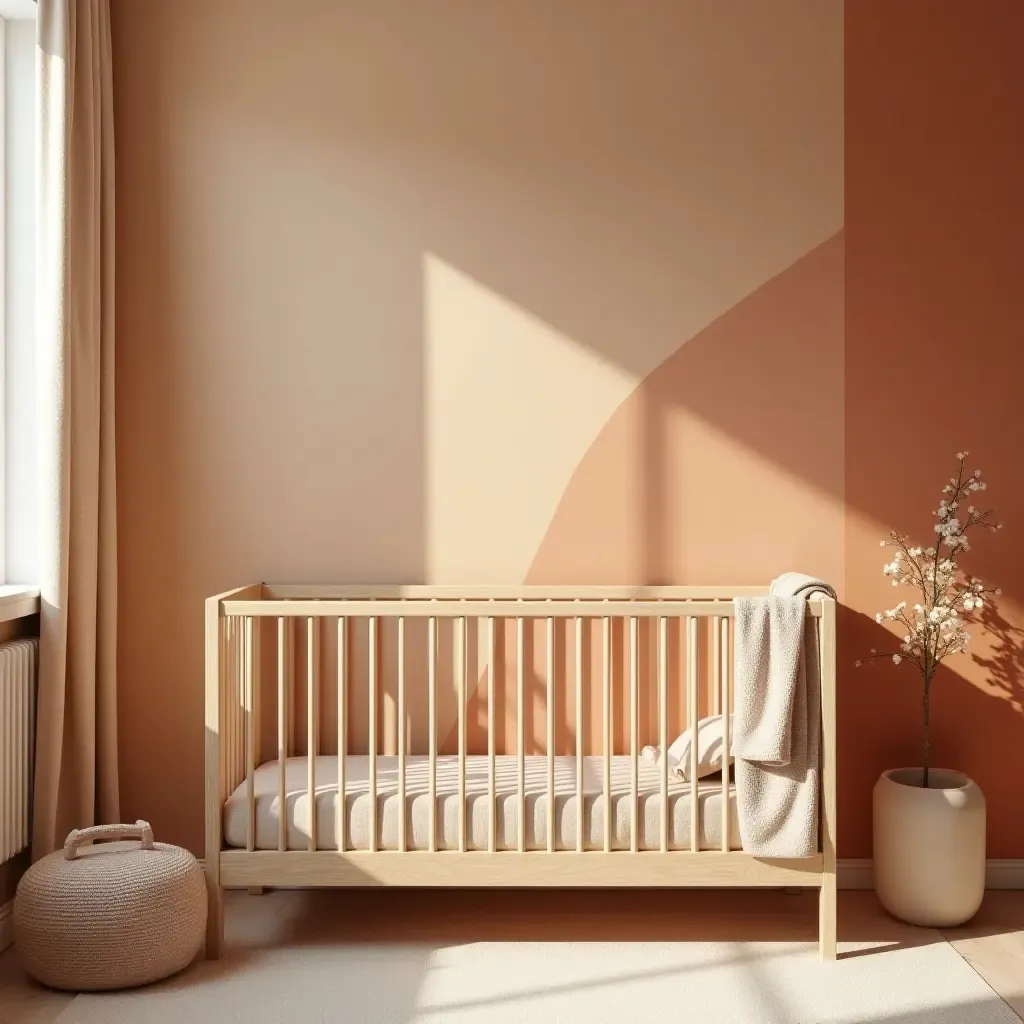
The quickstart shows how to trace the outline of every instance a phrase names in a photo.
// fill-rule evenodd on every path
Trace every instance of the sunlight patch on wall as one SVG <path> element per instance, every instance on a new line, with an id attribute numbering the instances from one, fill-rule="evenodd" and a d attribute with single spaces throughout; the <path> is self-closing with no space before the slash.
<path id="1" fill-rule="evenodd" d="M 425 426 L 427 574 L 428 582 L 518 583 L 524 579 L 573 471 L 610 416 L 637 384 L 635 377 L 430 253 L 424 256 L 425 322 Z"/>

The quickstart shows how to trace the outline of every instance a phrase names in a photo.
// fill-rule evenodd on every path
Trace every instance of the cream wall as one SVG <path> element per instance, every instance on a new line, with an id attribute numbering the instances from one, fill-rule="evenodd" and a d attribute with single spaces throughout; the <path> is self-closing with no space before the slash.
<path id="1" fill-rule="evenodd" d="M 118 159 L 118 451 L 120 563 L 120 702 L 124 814 L 150 818 L 163 838 L 199 847 L 202 827 L 202 598 L 250 580 L 520 582 L 529 577 L 577 579 L 580 565 L 630 583 L 660 576 L 697 583 L 811 561 L 842 584 L 842 404 L 843 8 L 838 0 L 647 3 L 307 2 L 297 18 L 267 0 L 112 0 Z M 769 372 L 780 340 L 803 382 L 822 389 L 812 456 L 801 451 L 788 390 L 783 426 L 772 435 L 772 396 L 751 374 Z M 806 287 L 821 290 L 815 339 L 790 330 Z M 693 367 L 706 366 L 710 338 L 725 338 L 710 390 L 679 360 L 694 340 Z M 597 520 L 599 550 L 555 544 L 603 504 Z M 783 520 L 785 543 L 769 549 L 751 539 Z M 667 465 L 672 493 L 657 498 L 643 485 Z M 653 516 L 668 555 L 643 548 Z M 707 473 L 727 486 L 728 500 L 716 508 Z M 808 344 L 819 353 L 809 370 L 798 357 Z"/>

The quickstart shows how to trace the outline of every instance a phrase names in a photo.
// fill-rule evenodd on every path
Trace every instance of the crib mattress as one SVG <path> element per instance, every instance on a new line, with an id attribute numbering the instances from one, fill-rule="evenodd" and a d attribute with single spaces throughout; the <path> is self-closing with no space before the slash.
<path id="1" fill-rule="evenodd" d="M 406 760 L 405 813 L 408 850 L 429 850 L 430 810 L 428 757 L 409 755 Z M 348 849 L 369 849 L 369 758 L 365 755 L 348 755 L 346 763 L 346 825 Z M 307 790 L 307 758 L 295 757 L 285 760 L 285 805 L 287 850 L 308 850 L 310 807 Z M 261 764 L 254 776 L 256 810 L 255 849 L 277 850 L 281 810 L 278 760 Z M 377 756 L 377 850 L 399 849 L 401 812 L 398 790 L 398 759 L 394 756 Z M 317 849 L 337 849 L 338 758 L 334 756 L 315 757 L 315 810 Z M 518 849 L 518 759 L 514 756 L 496 757 L 496 845 L 499 850 Z M 467 849 L 488 850 L 488 758 L 481 756 L 466 757 Z M 526 849 L 547 849 L 547 758 L 529 755 L 525 760 Z M 555 758 L 555 849 L 577 848 L 576 757 Z M 458 757 L 437 756 L 437 850 L 458 849 Z M 640 758 L 638 765 L 639 825 L 638 845 L 641 850 L 660 850 L 660 767 Z M 631 849 L 631 757 L 613 757 L 611 772 L 611 850 Z M 603 792 L 604 758 L 584 757 L 584 849 L 604 849 L 605 821 Z M 701 849 L 721 849 L 723 784 L 718 776 L 700 780 L 698 793 L 700 814 L 699 843 Z M 691 785 L 670 774 L 668 791 L 669 849 L 690 849 Z M 245 848 L 247 840 L 247 793 L 245 781 L 226 800 L 223 819 L 224 842 L 230 847 Z M 741 850 L 734 785 L 728 785 L 730 848 Z"/>

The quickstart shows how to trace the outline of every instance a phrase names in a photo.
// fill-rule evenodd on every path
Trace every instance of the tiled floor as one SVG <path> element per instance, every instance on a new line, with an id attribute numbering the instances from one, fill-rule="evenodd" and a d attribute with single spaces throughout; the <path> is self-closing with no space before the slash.
<path id="1" fill-rule="evenodd" d="M 331 916 L 330 933 L 346 941 L 419 940 L 466 942 L 479 938 L 513 940 L 707 940 L 814 941 L 816 924 L 815 897 L 810 893 L 789 894 L 777 891 L 546 891 L 465 891 L 442 893 L 426 890 L 358 891 L 316 898 L 299 892 L 277 893 L 261 897 L 230 893 L 228 908 L 234 930 L 273 929 L 271 919 L 297 914 L 304 919 Z M 967 926 L 947 932 L 946 939 L 1024 1020 L 1024 893 L 990 891 L 978 916 Z M 26 981 L 12 949 L 0 955 L 0 1024 L 52 1024 L 71 999 Z M 888 918 L 870 892 L 840 893 L 840 940 L 880 942 L 871 955 L 885 955 L 885 948 L 919 943 L 924 933 Z"/>

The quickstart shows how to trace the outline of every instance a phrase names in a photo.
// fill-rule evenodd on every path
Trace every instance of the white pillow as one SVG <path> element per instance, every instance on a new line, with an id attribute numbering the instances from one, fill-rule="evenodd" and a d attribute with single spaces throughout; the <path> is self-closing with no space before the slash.
<path id="1" fill-rule="evenodd" d="M 712 715 L 698 721 L 697 732 L 697 779 L 722 771 L 723 725 L 722 715 Z M 687 729 L 668 746 L 669 767 L 684 780 L 689 781 L 691 729 Z M 660 764 L 660 749 L 654 746 L 645 746 L 642 753 L 645 759 Z M 732 763 L 733 716 L 729 715 L 730 748 L 728 762 Z"/>

